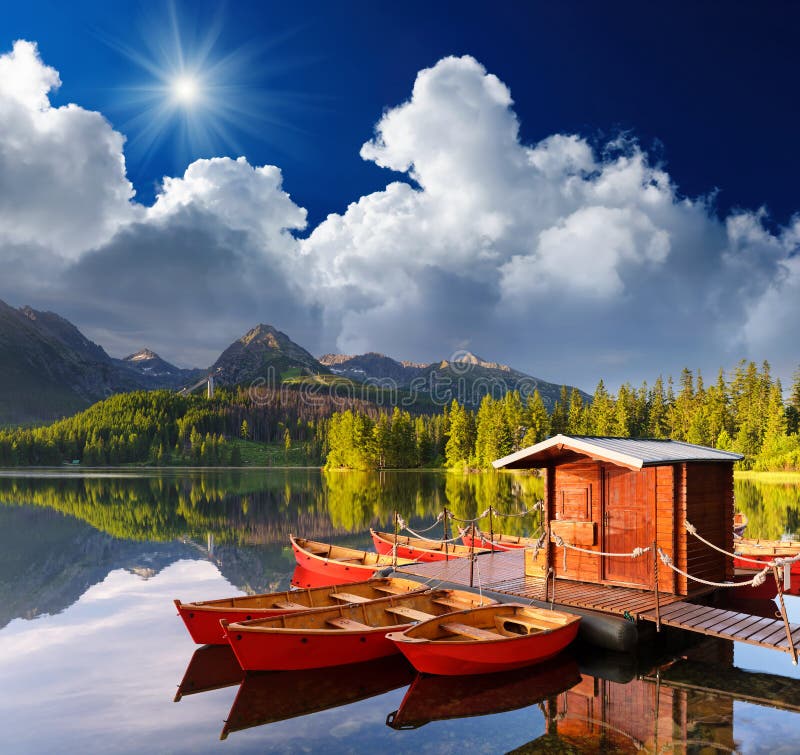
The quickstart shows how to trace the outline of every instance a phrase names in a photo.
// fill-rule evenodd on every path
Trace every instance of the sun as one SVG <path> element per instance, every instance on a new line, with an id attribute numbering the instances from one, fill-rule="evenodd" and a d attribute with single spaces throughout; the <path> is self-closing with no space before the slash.
<path id="1" fill-rule="evenodd" d="M 170 88 L 173 99 L 184 106 L 190 106 L 197 103 L 201 94 L 201 89 L 199 81 L 196 77 L 189 75 L 180 75 L 172 80 Z"/>
<path id="2" fill-rule="evenodd" d="M 272 89 L 271 78 L 285 74 L 286 65 L 274 59 L 276 46 L 284 40 L 283 34 L 275 38 L 246 41 L 234 47 L 222 43 L 225 11 L 223 4 L 210 4 L 218 7 L 199 24 L 194 18 L 180 18 L 176 0 L 167 0 L 155 10 L 143 9 L 140 25 L 143 33 L 136 46 L 98 32 L 100 39 L 142 72 L 146 76 L 116 86 L 114 107 L 120 112 L 114 119 L 129 136 L 125 149 L 144 164 L 165 145 L 169 145 L 176 167 L 201 156 L 225 152 L 243 154 L 242 138 L 285 142 L 296 130 L 287 119 L 287 110 L 315 107 L 308 92 Z"/>

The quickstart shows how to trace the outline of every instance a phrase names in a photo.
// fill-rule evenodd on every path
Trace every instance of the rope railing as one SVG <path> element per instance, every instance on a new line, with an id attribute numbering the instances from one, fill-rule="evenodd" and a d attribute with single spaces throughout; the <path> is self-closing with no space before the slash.
<path id="1" fill-rule="evenodd" d="M 743 555 L 729 552 L 708 541 L 698 533 L 696 527 L 687 520 L 684 520 L 684 527 L 689 533 L 708 546 L 717 551 L 731 558 L 757 565 L 762 567 L 766 565 L 781 567 L 792 564 L 800 560 L 800 554 L 792 557 L 780 558 L 775 558 L 768 562 L 747 557 Z"/>
<path id="2" fill-rule="evenodd" d="M 534 503 L 532 507 L 521 512 L 501 513 L 497 511 L 494 507 L 489 507 L 497 518 L 505 518 L 522 517 L 531 514 L 538 510 L 543 510 L 544 506 L 544 502 L 540 500 Z"/>
<path id="3" fill-rule="evenodd" d="M 433 524 L 426 528 L 416 531 L 419 533 L 426 533 L 430 531 L 440 524 L 444 516 L 444 512 L 439 512 L 437 517 Z M 406 528 L 406 523 L 400 517 L 399 520 L 402 524 L 401 523 L 401 528 Z"/>
<path id="4" fill-rule="evenodd" d="M 504 518 L 523 517 L 535 512 L 544 508 L 544 504 L 541 500 L 534 503 L 532 507 L 519 512 L 502 513 L 492 506 L 491 506 L 474 518 L 459 518 L 450 513 L 448 515 L 451 520 L 463 524 L 473 524 L 492 515 L 497 518 Z"/>
<path id="5" fill-rule="evenodd" d="M 402 528 L 409 532 L 417 539 L 432 543 L 453 543 L 460 539 L 460 535 L 452 538 L 447 539 L 441 538 L 432 538 L 426 537 L 422 535 L 406 525 Z"/>
<path id="6" fill-rule="evenodd" d="M 606 552 L 586 549 L 566 542 L 557 534 L 552 533 L 552 538 L 556 546 L 566 548 L 591 555 L 610 557 L 629 558 L 637 558 L 645 554 L 651 550 L 652 546 L 642 547 L 636 547 L 630 552 Z"/>
<path id="7" fill-rule="evenodd" d="M 693 576 L 675 566 L 669 554 L 659 547 L 658 551 L 661 561 L 672 570 L 690 580 L 709 586 L 717 588 L 736 588 L 744 586 L 758 587 L 766 581 L 767 576 L 774 566 L 770 565 L 766 566 L 749 580 L 743 581 L 719 582 L 707 580 Z"/>
<path id="8" fill-rule="evenodd" d="M 479 537 L 481 541 L 489 543 L 492 546 L 504 550 L 508 550 L 509 544 L 499 541 L 493 540 L 491 535 L 486 533 L 476 526 L 473 535 Z M 542 532 L 538 539 L 538 542 L 533 546 L 528 547 L 539 549 L 543 546 L 547 532 Z M 458 528 L 462 536 L 469 534 L 469 528 Z M 532 540 L 542 528 L 539 527 L 529 536 Z"/>
<path id="9" fill-rule="evenodd" d="M 474 518 L 469 519 L 465 519 L 459 518 L 455 516 L 450 511 L 448 514 L 449 518 L 453 521 L 464 524 L 472 524 L 488 516 L 490 512 L 490 509 L 486 509 L 483 513 Z"/>

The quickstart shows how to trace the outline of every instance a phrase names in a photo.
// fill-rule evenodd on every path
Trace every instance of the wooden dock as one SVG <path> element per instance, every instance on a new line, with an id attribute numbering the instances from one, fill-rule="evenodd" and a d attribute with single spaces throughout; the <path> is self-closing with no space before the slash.
<path id="1" fill-rule="evenodd" d="M 659 593 L 660 624 L 705 635 L 756 645 L 783 652 L 792 653 L 782 619 L 765 618 L 691 602 L 709 595 L 712 590 L 706 589 L 687 596 Z M 632 619 L 656 623 L 656 599 L 652 591 L 601 584 L 555 579 L 555 604 L 623 616 Z M 547 595 L 545 579 L 524 575 L 524 553 L 522 549 L 479 556 L 476 560 L 472 576 L 473 587 L 510 595 L 525 600 L 545 601 L 553 599 L 553 581 Z M 470 586 L 471 563 L 468 559 L 454 558 L 448 561 L 421 563 L 402 567 L 397 571 L 428 579 L 433 586 L 441 581 Z M 800 625 L 789 624 L 794 646 L 800 649 Z"/>
<path id="2" fill-rule="evenodd" d="M 730 610 L 678 601 L 661 607 L 661 624 L 720 638 L 751 644 L 791 653 L 785 625 L 781 619 L 763 618 Z M 800 625 L 790 624 L 790 630 L 795 648 L 800 647 Z M 640 619 L 656 622 L 655 611 L 649 611 L 639 615 Z"/>

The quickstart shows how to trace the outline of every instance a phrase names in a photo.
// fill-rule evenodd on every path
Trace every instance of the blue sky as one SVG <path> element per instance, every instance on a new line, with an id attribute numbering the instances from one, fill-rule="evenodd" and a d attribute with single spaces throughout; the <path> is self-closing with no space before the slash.
<path id="1" fill-rule="evenodd" d="M 30 174 L 22 147 L 0 129 L 0 166 L 30 191 L 0 181 L 0 220 L 15 227 L 0 239 L 0 259 L 9 273 L 0 282 L 0 297 L 13 304 L 55 309 L 117 355 L 147 344 L 176 362 L 204 364 L 255 321 L 270 321 L 316 352 L 378 350 L 403 359 L 438 359 L 462 347 L 544 377 L 590 387 L 602 376 L 613 384 L 677 371 L 685 364 L 711 372 L 740 358 L 769 359 L 785 375 L 800 358 L 785 334 L 800 323 L 795 176 L 800 168 L 796 131 L 799 8 L 792 3 L 501 3 L 491 8 L 479 3 L 159 3 L 33 3 L 4 7 L 0 53 L 9 56 L 16 39 L 35 42 L 39 64 L 57 71 L 62 86 L 49 88 L 49 109 L 60 121 L 62 163 L 46 161 L 49 140 L 30 142 L 43 165 Z M 175 106 L 169 86 L 181 50 L 190 69 L 204 43 L 208 52 L 197 76 L 204 103 Z M 86 173 L 36 191 L 36 181 L 67 165 Z M 104 116 L 106 125 L 68 122 L 67 104 Z M 40 233 L 36 213 L 67 223 Z M 115 154 L 125 155 L 124 173 L 112 167 Z M 393 180 L 411 186 L 411 194 L 389 188 Z M 246 157 L 231 167 L 209 159 Z M 429 92 L 414 89 L 429 70 Z M 539 144 L 532 168 L 518 172 Z"/>

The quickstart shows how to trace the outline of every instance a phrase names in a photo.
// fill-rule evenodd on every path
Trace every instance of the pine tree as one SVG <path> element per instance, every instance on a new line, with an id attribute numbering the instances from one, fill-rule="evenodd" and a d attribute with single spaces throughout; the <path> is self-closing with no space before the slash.
<path id="1" fill-rule="evenodd" d="M 604 384 L 602 378 L 598 383 L 594 393 L 590 412 L 591 422 L 591 432 L 593 435 L 604 436 L 611 435 L 614 421 L 614 407 L 613 402 Z"/>
<path id="2" fill-rule="evenodd" d="M 648 414 L 646 434 L 650 437 L 658 439 L 662 439 L 668 437 L 668 407 L 664 389 L 663 379 L 660 375 L 656 380 L 652 389 L 649 394 L 648 405 Z"/>
<path id="3" fill-rule="evenodd" d="M 458 468 L 466 466 L 475 451 L 475 429 L 471 414 L 454 399 L 452 403 L 449 415 L 449 431 L 445 449 L 445 455 L 446 463 L 449 468 Z"/>
<path id="4" fill-rule="evenodd" d="M 526 415 L 526 420 L 527 430 L 523 440 L 523 446 L 530 446 L 540 442 L 545 439 L 550 435 L 550 418 L 540 393 L 536 388 L 532 398 L 529 398 Z"/>
<path id="5" fill-rule="evenodd" d="M 586 413 L 581 395 L 578 389 L 573 387 L 570 393 L 569 401 L 569 405 L 567 413 L 566 432 L 573 435 L 585 435 L 587 431 Z"/>
<path id="6" fill-rule="evenodd" d="M 550 418 L 550 431 L 554 435 L 567 433 L 568 417 L 568 396 L 566 386 L 562 385 L 560 392 L 559 398 L 555 403 Z"/>
<path id="7" fill-rule="evenodd" d="M 800 433 L 800 365 L 793 374 L 793 381 L 789 397 L 789 402 L 786 409 L 787 419 L 787 432 L 790 434 Z"/>

